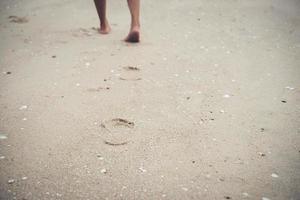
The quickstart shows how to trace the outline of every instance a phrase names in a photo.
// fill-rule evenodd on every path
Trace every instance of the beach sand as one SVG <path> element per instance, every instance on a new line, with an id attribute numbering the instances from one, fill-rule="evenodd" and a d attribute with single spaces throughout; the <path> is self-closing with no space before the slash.
<path id="1" fill-rule="evenodd" d="M 110 199 L 123 200 L 150 200 L 154 199 L 181 200 L 187 199 L 210 200 L 229 199 L 300 200 L 300 2 L 296 0 L 236 0 L 142 1 L 142 32 L 140 44 L 127 44 L 122 41 L 129 31 L 130 17 L 125 0 L 115 0 L 108 3 L 108 14 L 112 29 L 111 34 L 103 36 L 97 33 L 99 23 L 93 1 L 79 0 L 33 0 L 29 1 L 15 0 L 1 0 L 0 8 L 0 199 L 35 200 L 39 199 L 102 200 Z"/>

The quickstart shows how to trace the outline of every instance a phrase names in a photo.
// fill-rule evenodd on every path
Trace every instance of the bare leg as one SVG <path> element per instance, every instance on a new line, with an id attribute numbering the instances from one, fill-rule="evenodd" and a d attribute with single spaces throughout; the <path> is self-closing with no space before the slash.
<path id="1" fill-rule="evenodd" d="M 107 20 L 106 15 L 106 0 L 94 0 L 97 11 L 100 21 L 100 28 L 99 32 L 102 34 L 108 34 L 111 30 L 111 29 Z"/>
<path id="2" fill-rule="evenodd" d="M 128 35 L 125 39 L 126 42 L 136 43 L 140 41 L 140 20 L 139 22 L 140 14 L 140 0 L 127 0 L 129 8 L 131 15 L 131 26 L 130 31 Z"/>

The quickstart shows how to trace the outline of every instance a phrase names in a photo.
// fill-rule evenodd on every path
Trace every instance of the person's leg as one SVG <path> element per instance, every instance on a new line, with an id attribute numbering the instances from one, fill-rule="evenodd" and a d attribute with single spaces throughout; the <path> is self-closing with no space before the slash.
<path id="1" fill-rule="evenodd" d="M 133 42 L 133 43 L 141 41 L 140 40 L 140 20 L 139 22 L 140 14 L 140 0 L 127 0 L 129 8 L 131 15 L 131 26 L 130 31 L 128 35 L 125 39 L 126 42 Z"/>
<path id="2" fill-rule="evenodd" d="M 111 29 L 107 20 L 106 15 L 106 0 L 94 0 L 97 11 L 100 21 L 100 28 L 99 32 L 102 34 L 108 34 L 111 30 Z"/>

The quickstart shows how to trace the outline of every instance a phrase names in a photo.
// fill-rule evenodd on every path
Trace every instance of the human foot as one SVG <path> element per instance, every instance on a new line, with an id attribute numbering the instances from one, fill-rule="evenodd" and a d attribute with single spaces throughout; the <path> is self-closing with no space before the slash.
<path id="1" fill-rule="evenodd" d="M 99 33 L 102 34 L 107 34 L 111 32 L 111 28 L 109 24 L 107 23 L 109 22 L 105 22 L 105 23 L 100 25 Z"/>
<path id="2" fill-rule="evenodd" d="M 127 37 L 125 38 L 125 42 L 134 43 L 136 43 L 140 42 L 140 31 L 138 27 L 134 28 L 132 28 L 129 33 Z"/>

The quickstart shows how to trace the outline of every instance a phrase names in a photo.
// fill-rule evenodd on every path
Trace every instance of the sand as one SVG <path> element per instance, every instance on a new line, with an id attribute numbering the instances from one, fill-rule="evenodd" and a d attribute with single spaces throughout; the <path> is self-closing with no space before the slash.
<path id="1" fill-rule="evenodd" d="M 133 46 L 122 42 L 129 30 L 129 14 L 125 0 L 116 0 L 109 2 L 108 16 L 113 30 L 108 36 L 97 34 L 98 20 L 93 1 L 79 0 L 33 0 L 29 1 L 15 0 L 1 0 L 0 5 L 0 172 L 0 199 L 34 200 L 38 199 L 103 200 L 110 199 L 123 200 L 127 199 L 148 200 L 157 199 L 178 200 L 189 199 L 210 200 L 229 199 L 300 200 L 300 4 L 299 0 L 236 0 L 142 1 L 142 43 Z"/>

